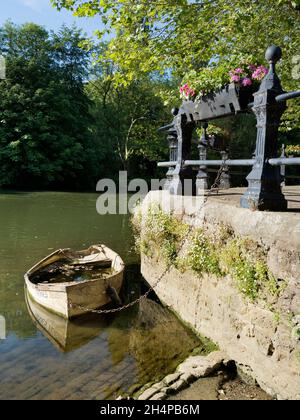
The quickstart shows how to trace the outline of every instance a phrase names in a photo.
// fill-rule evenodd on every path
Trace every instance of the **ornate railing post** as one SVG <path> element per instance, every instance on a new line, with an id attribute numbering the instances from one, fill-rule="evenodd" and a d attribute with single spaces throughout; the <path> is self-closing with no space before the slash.
<path id="1" fill-rule="evenodd" d="M 229 168 L 226 164 L 225 166 L 224 164 L 220 179 L 220 189 L 230 189 L 231 187 L 230 179 Z M 229 159 L 228 151 L 226 150 L 224 150 L 220 152 L 223 163 L 224 162 Z"/>
<path id="2" fill-rule="evenodd" d="M 175 129 L 173 125 L 172 127 L 168 129 L 167 134 L 168 132 L 167 138 L 169 145 L 169 156 L 170 162 L 177 162 L 178 156 L 178 137 L 176 129 Z M 166 175 L 167 179 L 167 181 L 164 188 L 169 191 L 173 178 L 174 168 L 174 166 L 170 166 Z M 174 110 L 173 110 L 172 112 L 178 112 Z"/>
<path id="3" fill-rule="evenodd" d="M 282 179 L 281 185 L 282 187 L 286 186 L 286 167 L 285 165 L 281 165 L 280 168 L 280 172 Z M 282 148 L 282 152 L 280 157 L 283 158 L 287 157 L 286 156 L 285 151 L 285 146 L 283 143 Z"/>
<path id="4" fill-rule="evenodd" d="M 282 56 L 281 48 L 274 46 L 267 48 L 266 57 L 270 64 L 270 70 L 262 82 L 259 91 L 254 94 L 254 103 L 253 110 L 257 119 L 257 137 L 255 157 L 256 161 L 251 172 L 247 178 L 249 185 L 248 189 L 241 199 L 241 207 L 261 210 L 282 211 L 287 210 L 287 203 L 281 190 L 281 181 L 280 168 L 272 166 L 268 163 L 268 159 L 277 157 L 278 147 L 278 130 L 281 118 L 286 108 L 286 102 L 276 102 L 276 95 L 284 93 L 279 79 L 274 68 L 277 62 Z"/>
<path id="5" fill-rule="evenodd" d="M 208 188 L 208 181 L 207 168 L 205 165 L 201 165 L 200 167 L 199 165 L 199 170 L 196 179 L 196 186 L 198 196 L 202 191 L 209 189 Z M 208 122 L 207 124 L 206 122 L 202 124 L 203 130 L 198 147 L 199 153 L 199 160 L 206 160 L 207 158 L 207 149 L 209 141 L 207 135 Z"/>
<path id="6" fill-rule="evenodd" d="M 176 131 L 177 139 L 177 156 L 176 165 L 172 172 L 172 178 L 168 184 L 168 188 L 171 193 L 175 195 L 188 194 L 188 193 L 193 194 L 195 193 L 195 183 L 194 176 L 192 168 L 184 166 L 184 161 L 189 158 L 191 149 L 192 135 L 195 128 L 195 123 L 191 121 L 188 121 L 186 115 L 183 113 L 179 113 L 177 109 L 175 113 L 174 126 Z M 192 191 L 184 190 L 185 186 L 185 180 L 189 180 Z"/>

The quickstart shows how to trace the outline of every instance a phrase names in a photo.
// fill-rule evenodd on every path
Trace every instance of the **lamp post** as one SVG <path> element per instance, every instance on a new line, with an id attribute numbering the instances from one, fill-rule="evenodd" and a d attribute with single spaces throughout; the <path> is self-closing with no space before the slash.
<path id="1" fill-rule="evenodd" d="M 178 140 L 177 131 L 173 128 L 175 127 L 171 127 L 168 131 L 168 135 L 167 137 L 169 144 L 169 155 L 170 161 L 171 163 L 176 162 L 177 162 L 178 146 Z M 165 189 L 169 189 L 172 182 L 174 169 L 174 166 L 170 166 L 166 175 L 167 179 L 167 181 L 165 185 Z"/>

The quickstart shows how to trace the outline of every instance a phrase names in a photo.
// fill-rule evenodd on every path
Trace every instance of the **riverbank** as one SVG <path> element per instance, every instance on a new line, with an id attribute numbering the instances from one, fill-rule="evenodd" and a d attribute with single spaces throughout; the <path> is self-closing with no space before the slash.
<path id="1" fill-rule="evenodd" d="M 169 397 L 168 400 L 192 401 L 211 400 L 231 400 L 235 401 L 240 400 L 274 400 L 257 385 L 247 384 L 238 378 L 233 379 L 223 384 L 223 380 L 222 375 L 218 375 L 212 377 L 200 379 L 185 390 L 181 391 L 177 395 Z"/>
<path id="2" fill-rule="evenodd" d="M 299 340 L 300 286 L 299 282 L 300 264 L 300 214 L 298 210 L 299 195 L 296 190 L 292 192 L 295 202 L 291 200 L 291 210 L 286 213 L 258 212 L 242 209 L 237 204 L 242 191 L 233 189 L 229 198 L 229 192 L 223 192 L 218 196 L 212 197 L 205 203 L 189 198 L 185 201 L 180 198 L 173 197 L 176 210 L 175 216 L 167 212 L 169 200 L 165 192 L 150 192 L 143 203 L 140 218 L 141 228 L 142 274 L 152 287 L 160 277 L 161 279 L 155 290 L 161 301 L 196 331 L 212 339 L 227 355 L 230 360 L 234 360 L 239 368 L 254 378 L 270 396 L 280 399 L 300 399 L 300 344 Z M 149 214 L 153 205 L 161 207 L 158 213 Z M 184 247 L 179 245 L 183 237 Z M 156 237 L 156 241 L 152 241 L 152 235 Z M 171 268 L 166 269 L 171 261 Z"/>
<path id="3" fill-rule="evenodd" d="M 134 396 L 139 400 L 248 400 L 252 400 L 256 399 L 263 400 L 272 400 L 273 398 L 263 391 L 254 381 L 248 382 L 244 380 L 239 376 L 234 362 L 228 360 L 223 352 L 215 351 L 205 356 L 191 356 L 178 366 L 177 370 L 172 374 L 166 376 L 163 380 L 148 387 L 145 387 Z"/>

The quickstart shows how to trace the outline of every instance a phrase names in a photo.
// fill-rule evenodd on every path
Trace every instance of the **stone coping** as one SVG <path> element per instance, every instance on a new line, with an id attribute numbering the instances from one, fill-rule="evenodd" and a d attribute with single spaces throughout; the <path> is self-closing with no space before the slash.
<path id="1" fill-rule="evenodd" d="M 242 194 L 245 189 L 237 188 L 226 190 L 220 190 L 219 194 L 211 195 L 205 203 L 203 197 L 192 197 L 172 196 L 166 191 L 151 191 L 146 197 L 142 204 L 142 212 L 145 214 L 151 203 L 159 203 L 163 210 L 169 212 L 171 208 L 175 215 L 182 216 L 187 223 L 192 223 L 199 227 L 205 223 L 221 223 L 232 227 L 235 233 L 242 236 L 247 236 L 254 240 L 262 243 L 267 246 L 279 245 L 282 249 L 288 247 L 289 249 L 300 250 L 300 187 L 286 187 L 287 197 L 290 197 L 291 206 L 299 206 L 299 213 L 295 208 L 285 212 L 268 212 L 254 211 L 239 207 L 239 200 Z M 291 198 L 295 198 L 294 202 Z"/>

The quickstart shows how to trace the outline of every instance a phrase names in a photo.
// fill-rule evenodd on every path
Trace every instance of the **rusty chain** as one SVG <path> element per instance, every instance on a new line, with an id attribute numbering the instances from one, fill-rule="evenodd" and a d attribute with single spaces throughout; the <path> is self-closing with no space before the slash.
<path id="1" fill-rule="evenodd" d="M 121 307 L 113 309 L 103 310 L 90 309 L 82 306 L 80 305 L 74 304 L 71 302 L 69 303 L 69 307 L 72 308 L 83 310 L 83 311 L 88 312 L 99 314 L 110 314 L 117 313 L 135 306 L 135 305 L 139 304 L 142 300 L 147 299 L 147 298 L 152 291 L 156 288 L 164 276 L 165 276 L 172 266 L 173 265 L 171 265 L 167 267 L 167 268 L 159 277 L 156 283 L 152 286 L 149 289 L 145 294 L 141 296 L 137 299 Z"/>
<path id="2" fill-rule="evenodd" d="M 154 285 L 149 288 L 147 292 L 135 300 L 125 305 L 118 308 L 113 309 L 101 310 L 93 309 L 81 306 L 82 305 L 75 304 L 70 301 L 68 306 L 71 308 L 78 309 L 87 313 L 104 314 L 102 315 L 113 314 L 118 313 L 124 310 L 126 310 L 140 303 L 142 300 L 147 299 L 151 292 L 155 290 L 158 285 L 169 271 L 172 268 L 173 264 L 169 264 L 167 267 L 158 278 Z M 215 190 L 219 191 L 220 181 L 226 165 L 226 159 L 224 159 L 220 167 L 215 180 L 211 187 L 208 191 L 205 197 L 203 203 L 203 207 L 208 200 L 210 196 Z M 181 244 L 178 253 L 182 250 L 193 228 L 191 224 L 185 238 Z"/>

